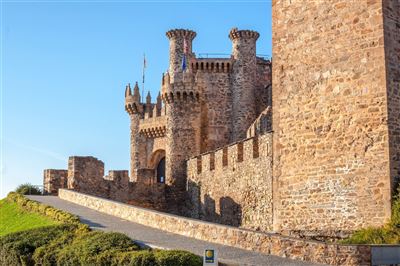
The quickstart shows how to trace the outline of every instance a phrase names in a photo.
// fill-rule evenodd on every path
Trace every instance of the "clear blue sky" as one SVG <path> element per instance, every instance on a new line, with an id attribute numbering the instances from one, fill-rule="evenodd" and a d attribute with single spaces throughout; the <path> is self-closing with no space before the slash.
<path id="1" fill-rule="evenodd" d="M 55 1 L 51 2 L 3 1 L 2 5 L 1 46 L 2 129 L 1 140 L 2 163 L 1 172 L 1 197 L 21 183 L 42 184 L 42 173 L 45 168 L 67 169 L 68 155 L 92 155 L 104 161 L 106 169 L 129 169 L 129 119 L 124 110 L 124 88 L 126 83 L 140 81 L 143 57 L 145 51 L 147 60 L 146 87 L 150 89 L 152 96 L 156 96 L 160 87 L 161 76 L 168 66 L 168 41 L 164 33 L 173 28 L 188 28 L 197 32 L 193 47 L 196 53 L 231 53 L 231 43 L 227 35 L 232 27 L 257 30 L 261 35 L 258 43 L 258 54 L 271 54 L 271 5 L 269 1 L 216 2 L 161 1 L 153 2 Z"/>

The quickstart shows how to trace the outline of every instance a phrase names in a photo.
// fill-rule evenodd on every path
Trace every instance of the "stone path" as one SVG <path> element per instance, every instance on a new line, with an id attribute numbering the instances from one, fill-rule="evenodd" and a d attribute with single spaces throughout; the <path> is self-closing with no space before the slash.
<path id="1" fill-rule="evenodd" d="M 215 248 L 218 252 L 219 260 L 230 265 L 272 265 L 276 266 L 283 265 L 319 265 L 310 263 L 283 258 L 271 255 L 267 255 L 259 253 L 208 242 L 170 233 L 160 230 L 135 223 L 113 216 L 101 213 L 97 211 L 60 199 L 55 196 L 28 196 L 29 198 L 66 211 L 79 216 L 80 220 L 84 223 L 88 224 L 91 228 L 106 231 L 122 232 L 141 244 L 156 248 L 171 249 L 180 249 L 189 251 L 202 256 L 205 248 Z"/>

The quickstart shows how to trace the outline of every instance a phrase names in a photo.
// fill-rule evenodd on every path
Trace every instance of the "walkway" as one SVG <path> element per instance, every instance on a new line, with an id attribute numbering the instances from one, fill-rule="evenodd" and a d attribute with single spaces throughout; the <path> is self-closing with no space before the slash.
<path id="1" fill-rule="evenodd" d="M 138 224 L 109 215 L 60 199 L 55 196 L 28 196 L 29 198 L 68 212 L 78 215 L 80 219 L 83 223 L 88 224 L 91 228 L 101 230 L 119 232 L 126 234 L 137 242 L 154 248 L 173 249 L 179 249 L 186 250 L 201 256 L 206 248 L 213 248 L 218 251 L 219 260 L 230 265 L 272 265 L 276 266 L 283 265 L 318 265 L 315 264 L 283 258 L 271 255 L 267 255 L 259 253 L 222 245 L 199 240 L 167 232 Z"/>

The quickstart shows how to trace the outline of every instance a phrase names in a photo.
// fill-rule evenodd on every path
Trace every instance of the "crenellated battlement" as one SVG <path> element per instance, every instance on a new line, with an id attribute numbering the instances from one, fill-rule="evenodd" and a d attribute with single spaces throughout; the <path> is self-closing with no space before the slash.
<path id="1" fill-rule="evenodd" d="M 167 32 L 166 31 L 166 35 L 169 39 L 178 38 L 186 38 L 191 41 L 192 40 L 196 37 L 196 32 L 192 31 L 193 30 L 183 29 L 173 29 Z"/>
<path id="2" fill-rule="evenodd" d="M 157 117 L 165 114 L 165 107 L 162 106 L 162 101 L 160 93 L 157 97 L 156 103 L 152 103 L 150 92 L 149 91 L 146 97 L 146 102 L 142 102 L 139 90 L 138 83 L 136 82 L 133 95 L 131 91 L 130 84 L 126 85 L 125 98 L 125 109 L 129 115 L 139 115 L 143 119 L 148 119 L 153 117 Z"/>
<path id="3" fill-rule="evenodd" d="M 216 222 L 251 229 L 255 229 L 267 231 L 271 230 L 273 222 L 272 205 L 272 134 L 268 133 L 231 144 L 220 149 L 202 154 L 187 161 L 187 190 L 193 206 L 191 216 L 198 218 L 206 217 L 208 221 Z"/>
<path id="4" fill-rule="evenodd" d="M 188 170 L 198 174 L 223 169 L 229 168 L 229 170 L 234 171 L 236 167 L 238 167 L 240 163 L 250 161 L 261 156 L 272 156 L 272 133 L 256 136 L 229 145 L 219 149 L 201 154 L 192 158 L 187 161 Z"/>
<path id="5" fill-rule="evenodd" d="M 230 73 L 232 69 L 232 63 L 233 63 L 232 59 L 226 58 L 202 58 L 198 59 L 195 59 L 191 64 L 191 70 L 195 73 L 199 71 L 209 72 L 222 73 Z"/>
<path id="6" fill-rule="evenodd" d="M 166 103 L 170 103 L 182 101 L 200 101 L 200 94 L 197 88 L 194 74 L 190 72 L 174 73 L 174 82 L 171 82 L 170 75 L 168 72 L 163 75 L 161 91 L 162 98 Z"/>
<path id="7" fill-rule="evenodd" d="M 166 122 L 167 118 L 165 115 L 165 108 L 164 110 L 163 108 L 164 112 L 162 115 L 158 116 L 154 116 L 150 118 L 145 119 L 141 119 L 139 122 L 139 133 L 144 135 L 149 138 L 151 138 L 164 137 L 166 132 Z"/>
<path id="8" fill-rule="evenodd" d="M 239 39 L 253 39 L 257 40 L 258 39 L 260 35 L 258 32 L 250 30 L 239 30 L 236 28 L 232 28 L 229 34 L 229 38 L 232 40 Z"/>

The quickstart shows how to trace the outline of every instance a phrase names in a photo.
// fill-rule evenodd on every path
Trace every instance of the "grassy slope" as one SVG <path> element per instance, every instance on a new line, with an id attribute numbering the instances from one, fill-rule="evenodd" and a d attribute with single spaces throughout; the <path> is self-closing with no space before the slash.
<path id="1" fill-rule="evenodd" d="M 0 202 L 0 236 L 2 236 L 14 232 L 35 228 L 50 225 L 59 224 L 59 223 L 49 218 L 39 215 L 39 214 L 27 212 L 21 209 L 16 203 L 10 202 L 3 198 Z"/>

